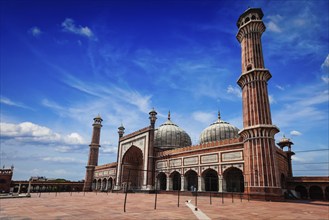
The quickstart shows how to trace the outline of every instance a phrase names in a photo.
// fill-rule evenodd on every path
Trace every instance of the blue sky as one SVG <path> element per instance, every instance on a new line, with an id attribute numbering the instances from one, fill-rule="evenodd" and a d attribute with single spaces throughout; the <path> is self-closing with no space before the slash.
<path id="1" fill-rule="evenodd" d="M 92 129 L 93 117 L 100 113 L 103 119 L 99 164 L 115 161 L 118 141 L 117 129 L 123 122 L 126 134 L 149 125 L 148 112 L 153 107 L 158 111 L 157 127 L 165 121 L 169 110 L 173 121 L 186 131 L 191 137 L 193 144 L 197 144 L 201 131 L 217 119 L 217 110 L 221 111 L 222 119 L 242 129 L 241 91 L 236 82 L 241 72 L 240 46 L 235 37 L 237 31 L 236 20 L 249 7 L 261 7 L 264 13 L 263 20 L 267 28 L 262 38 L 265 65 L 273 76 L 268 85 L 273 122 L 282 131 L 275 136 L 277 142 L 284 134 L 294 142 L 293 150 L 297 152 L 293 162 L 295 175 L 328 175 L 328 103 L 329 63 L 328 0 L 304 1 L 279 1 L 275 0 L 253 1 L 244 0 L 228 1 L 86 1 L 63 1 L 3 0 L 1 4 L 0 56 L 1 60 L 1 167 L 15 165 L 14 179 L 27 179 L 31 176 L 45 176 L 49 178 L 66 178 L 72 180 L 80 180 L 84 178 Z M 319 152 L 313 149 L 327 149 Z"/>

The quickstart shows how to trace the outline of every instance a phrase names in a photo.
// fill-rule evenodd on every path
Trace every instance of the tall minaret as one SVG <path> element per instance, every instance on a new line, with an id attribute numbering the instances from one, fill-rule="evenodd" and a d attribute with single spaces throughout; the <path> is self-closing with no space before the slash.
<path id="1" fill-rule="evenodd" d="M 267 87 L 267 82 L 271 77 L 269 70 L 265 69 L 262 50 L 261 35 L 265 30 L 265 26 L 262 20 L 263 14 L 261 8 L 249 8 L 238 18 L 237 25 L 239 30 L 236 36 L 241 45 L 242 72 L 237 82 L 242 89 L 243 115 L 243 130 L 239 133 L 244 139 L 244 157 L 245 163 L 244 172 L 247 192 L 266 196 L 270 194 L 275 195 L 281 195 L 280 186 L 279 175 L 275 157 L 276 151 L 275 147 L 274 136 L 279 130 L 276 126 L 272 125 L 271 115 Z"/>
<path id="2" fill-rule="evenodd" d="M 150 126 L 149 138 L 148 143 L 149 141 L 148 150 L 148 163 L 147 170 L 148 168 L 147 177 L 147 188 L 151 190 L 155 184 L 155 172 L 154 174 L 155 169 L 154 152 L 154 138 L 155 128 L 155 124 L 157 117 L 156 118 L 157 113 L 154 108 L 149 112 Z"/>
<path id="3" fill-rule="evenodd" d="M 100 143 L 100 135 L 102 124 L 102 119 L 98 114 L 98 116 L 94 118 L 92 139 L 91 141 L 89 154 L 89 158 L 88 163 L 86 167 L 86 173 L 84 186 L 83 190 L 86 191 L 91 191 L 92 189 L 92 185 L 94 174 L 95 166 L 99 165 L 98 164 L 98 159 Z"/>

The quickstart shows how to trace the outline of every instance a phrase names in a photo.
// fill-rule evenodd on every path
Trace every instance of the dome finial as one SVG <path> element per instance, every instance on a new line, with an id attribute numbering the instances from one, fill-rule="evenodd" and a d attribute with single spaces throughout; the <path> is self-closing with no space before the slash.
<path id="1" fill-rule="evenodd" d="M 170 110 L 169 109 L 168 116 L 168 120 L 172 119 L 171 118 Z"/>
<path id="2" fill-rule="evenodd" d="M 218 120 L 222 119 L 221 118 L 220 114 L 220 110 L 218 110 Z"/>

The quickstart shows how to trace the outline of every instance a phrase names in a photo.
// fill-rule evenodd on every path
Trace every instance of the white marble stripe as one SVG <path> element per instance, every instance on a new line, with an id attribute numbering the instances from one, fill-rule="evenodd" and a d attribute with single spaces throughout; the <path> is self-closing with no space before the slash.
<path id="1" fill-rule="evenodd" d="M 195 210 L 195 206 L 191 203 L 191 200 L 189 200 L 186 202 L 185 203 L 192 211 L 197 218 L 197 219 L 202 220 L 210 220 L 210 218 L 199 209 Z"/>

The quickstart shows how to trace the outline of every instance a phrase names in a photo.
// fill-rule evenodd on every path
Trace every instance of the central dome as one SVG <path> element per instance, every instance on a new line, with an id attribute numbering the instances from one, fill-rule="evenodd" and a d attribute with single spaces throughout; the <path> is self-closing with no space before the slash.
<path id="1" fill-rule="evenodd" d="M 164 124 L 160 125 L 158 129 L 155 132 L 155 147 L 157 147 L 161 149 L 166 150 L 184 147 L 189 146 L 191 146 L 191 139 L 189 135 L 182 129 L 171 121 L 170 116 L 170 111 L 168 114 L 168 119 Z"/>
<path id="2" fill-rule="evenodd" d="M 200 144 L 201 144 L 214 141 L 218 141 L 226 139 L 236 138 L 240 136 L 238 136 L 239 129 L 225 121 L 221 120 L 220 113 L 219 111 L 218 114 L 218 120 L 210 125 L 210 126 L 203 130 L 200 136 Z"/>

